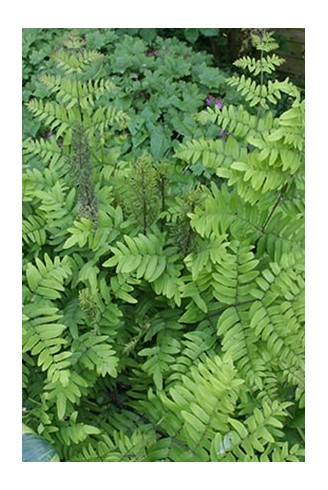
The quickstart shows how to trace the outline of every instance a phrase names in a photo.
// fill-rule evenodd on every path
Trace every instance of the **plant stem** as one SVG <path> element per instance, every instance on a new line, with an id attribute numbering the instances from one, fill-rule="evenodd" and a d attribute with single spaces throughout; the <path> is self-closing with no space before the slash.
<path id="1" fill-rule="evenodd" d="M 282 188 L 279 195 L 277 200 L 270 212 L 261 230 L 263 234 L 274 213 L 281 201 L 284 193 L 286 189 L 287 185 L 286 183 Z"/>

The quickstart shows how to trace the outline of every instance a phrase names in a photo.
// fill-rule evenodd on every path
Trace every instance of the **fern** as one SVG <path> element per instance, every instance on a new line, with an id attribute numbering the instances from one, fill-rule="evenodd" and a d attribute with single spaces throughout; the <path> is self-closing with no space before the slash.
<path id="1" fill-rule="evenodd" d="M 25 314 L 27 318 L 25 325 L 23 336 L 23 352 L 30 352 L 33 356 L 38 355 L 37 364 L 42 370 L 47 372 L 47 377 L 49 381 L 58 382 L 62 387 L 67 383 L 68 369 L 70 365 L 69 359 L 72 353 L 68 351 L 61 351 L 63 345 L 67 345 L 67 341 L 60 336 L 67 327 L 57 322 L 62 316 L 57 314 L 58 309 L 48 303 L 40 302 L 37 308 L 33 307 L 25 307 Z"/>
<path id="2" fill-rule="evenodd" d="M 173 297 L 178 306 L 180 302 L 179 286 L 181 282 L 179 279 L 179 272 L 174 266 L 175 259 L 177 258 L 175 247 L 169 247 L 163 250 L 163 238 L 159 235 L 151 235 L 147 236 L 140 234 L 133 239 L 125 234 L 124 238 L 127 245 L 118 242 L 116 247 L 111 248 L 115 256 L 103 263 L 104 266 L 113 266 L 117 265 L 116 270 L 118 274 L 132 274 L 138 279 L 143 278 L 148 282 L 153 284 L 154 289 L 157 294 L 163 294 L 169 298 Z"/>

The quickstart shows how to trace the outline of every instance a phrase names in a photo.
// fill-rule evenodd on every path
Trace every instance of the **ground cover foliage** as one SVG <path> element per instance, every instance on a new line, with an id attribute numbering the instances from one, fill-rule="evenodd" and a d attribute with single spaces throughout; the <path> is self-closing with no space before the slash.
<path id="1" fill-rule="evenodd" d="M 25 29 L 23 35 L 23 388 L 24 424 L 52 445 L 61 461 L 94 462 L 291 462 L 304 461 L 304 101 L 298 88 L 288 80 L 275 79 L 275 70 L 283 61 L 274 53 L 277 47 L 272 33 L 264 29 L 252 29 L 250 40 L 257 55 L 239 57 L 228 75 L 214 65 L 211 54 L 195 50 L 182 39 L 159 36 L 155 29 L 130 30 L 110 29 Z"/>

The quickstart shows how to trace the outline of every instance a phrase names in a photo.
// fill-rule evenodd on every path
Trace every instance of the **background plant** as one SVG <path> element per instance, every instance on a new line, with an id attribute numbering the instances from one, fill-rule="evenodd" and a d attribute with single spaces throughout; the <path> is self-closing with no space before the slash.
<path id="1" fill-rule="evenodd" d="M 251 75 L 236 75 L 226 80 L 220 70 L 207 65 L 212 57 L 194 51 L 178 40 L 151 36 L 138 39 L 115 30 L 84 30 L 64 34 L 49 60 L 47 72 L 40 77 L 44 96 L 28 99 L 26 107 L 41 124 L 24 142 L 23 199 L 23 302 L 23 365 L 25 422 L 54 446 L 63 461 L 301 461 L 304 456 L 304 116 L 304 105 L 296 87 L 287 80 L 280 83 L 265 78 L 268 70 L 272 76 L 279 61 L 269 55 L 274 40 L 266 30 L 254 42 L 259 58 L 238 60 L 237 66 Z M 288 110 L 274 110 L 283 93 L 290 98 Z M 222 97 L 223 105 L 206 107 L 206 97 Z"/>

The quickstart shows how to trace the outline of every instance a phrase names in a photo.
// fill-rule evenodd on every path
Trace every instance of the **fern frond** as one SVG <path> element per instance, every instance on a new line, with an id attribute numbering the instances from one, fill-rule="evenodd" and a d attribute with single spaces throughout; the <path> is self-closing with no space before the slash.
<path id="1" fill-rule="evenodd" d="M 206 240 L 199 240 L 197 243 L 197 249 L 189 255 L 185 257 L 184 261 L 188 269 L 191 271 L 193 280 L 194 282 L 201 271 L 205 270 L 208 272 L 212 271 L 213 264 L 218 264 L 225 257 L 228 244 L 226 241 L 227 235 L 219 237 L 212 235 Z"/>
<path id="2" fill-rule="evenodd" d="M 260 338 L 264 343 L 266 351 L 263 355 L 283 371 L 284 377 L 290 383 L 298 388 L 298 399 L 302 396 L 304 389 L 304 282 L 303 274 L 304 270 L 304 260 L 302 256 L 289 254 L 283 256 L 279 262 L 272 262 L 269 269 L 265 269 L 262 273 L 262 277 L 258 277 L 256 281 L 259 288 L 251 292 L 257 300 L 253 303 L 249 311 L 249 318 L 250 326 L 254 331 L 255 335 Z M 289 372 L 286 370 L 289 365 Z"/>
<path id="3" fill-rule="evenodd" d="M 233 412 L 235 408 L 239 391 L 242 381 L 236 377 L 236 372 L 230 359 L 223 360 L 216 355 L 212 361 L 209 357 L 203 362 L 199 362 L 197 366 L 191 367 L 189 376 L 182 375 L 180 383 L 169 389 L 170 397 L 162 395 L 161 400 L 168 411 L 160 425 L 170 433 L 175 430 L 175 437 L 187 444 L 189 448 L 205 461 L 208 457 L 207 453 L 210 449 L 211 442 L 216 431 L 226 432 L 228 428 L 228 414 Z"/>
<path id="4" fill-rule="evenodd" d="M 26 104 L 28 109 L 38 120 L 46 125 L 52 131 L 56 130 L 55 134 L 57 139 L 63 135 L 65 136 L 63 142 L 64 146 L 70 143 L 72 136 L 72 130 L 77 121 L 80 121 L 81 117 L 78 108 L 74 107 L 69 109 L 63 104 L 56 101 L 47 101 L 45 102 L 41 99 L 31 99 Z"/>
<path id="5" fill-rule="evenodd" d="M 116 247 L 111 247 L 114 256 L 106 261 L 102 266 L 109 267 L 116 266 L 116 270 L 118 274 L 131 274 L 138 279 L 142 278 L 153 285 L 154 289 L 157 294 L 163 294 L 169 298 L 173 297 L 177 304 L 180 302 L 180 294 L 179 287 L 181 282 L 178 277 L 180 272 L 174 265 L 176 258 L 176 251 L 174 247 L 167 247 L 164 251 L 163 246 L 163 236 L 150 234 L 147 236 L 140 233 L 137 237 L 132 238 L 127 235 L 124 235 L 125 244 L 117 242 Z"/>
<path id="6" fill-rule="evenodd" d="M 60 76 L 46 74 L 40 77 L 40 81 L 54 94 L 61 104 L 65 105 L 67 111 L 73 107 L 80 105 L 81 109 L 88 109 L 94 106 L 96 99 L 105 93 L 110 92 L 116 87 L 111 80 L 106 80 L 102 78 L 97 80 L 90 80 L 86 82 L 83 82 L 77 79 L 64 78 Z"/>
<path id="7" fill-rule="evenodd" d="M 177 354 L 180 350 L 180 344 L 178 340 L 168 337 L 166 335 L 159 335 L 156 347 L 145 348 L 138 352 L 138 356 L 146 356 L 147 360 L 142 365 L 142 369 L 152 376 L 156 387 L 158 390 L 162 390 L 163 386 L 163 374 L 170 369 L 171 365 L 174 361 L 174 357 L 172 355 Z"/>
<path id="8" fill-rule="evenodd" d="M 63 151 L 58 144 L 54 137 L 47 140 L 42 139 L 40 140 L 33 140 L 31 137 L 23 142 L 23 156 L 28 155 L 29 157 L 33 155 L 38 155 L 46 166 L 51 162 L 51 168 L 60 168 L 61 164 L 65 163 Z"/>
<path id="9" fill-rule="evenodd" d="M 36 295 L 50 300 L 60 298 L 61 294 L 60 292 L 64 290 L 64 285 L 65 281 L 70 275 L 71 271 L 68 256 L 61 260 L 57 255 L 53 262 L 46 253 L 44 256 L 44 263 L 38 258 L 35 259 L 35 265 L 29 262 L 26 269 L 26 277 L 27 283 L 31 291 Z"/>
<path id="10" fill-rule="evenodd" d="M 281 98 L 281 94 L 285 93 L 299 100 L 300 95 L 298 90 L 287 78 L 282 82 L 274 80 L 273 82 L 269 80 L 267 85 L 262 84 L 258 84 L 251 78 L 247 78 L 244 74 L 240 76 L 234 75 L 226 81 L 228 85 L 235 88 L 244 97 L 246 102 L 252 107 L 259 105 L 264 109 L 269 110 L 269 102 L 275 105 Z"/>
<path id="11" fill-rule="evenodd" d="M 32 356 L 38 355 L 37 365 L 43 370 L 47 372 L 47 379 L 50 381 L 58 381 L 61 386 L 65 385 L 67 378 L 70 362 L 71 352 L 61 350 L 63 346 L 67 345 L 67 341 L 62 337 L 62 333 L 67 329 L 66 325 L 57 322 L 62 316 L 50 301 L 40 301 L 35 304 L 24 307 L 24 312 L 28 319 L 24 322 L 23 341 L 23 352 L 31 352 Z"/>
<path id="12" fill-rule="evenodd" d="M 74 408 L 83 394 L 86 395 L 86 389 L 88 386 L 88 381 L 74 370 L 65 371 L 65 379 L 53 380 L 46 384 L 44 388 L 45 392 L 45 396 L 47 401 L 56 403 L 57 415 L 58 420 L 63 420 L 66 415 L 71 414 L 75 411 Z"/>
<path id="13" fill-rule="evenodd" d="M 178 382 L 181 378 L 182 374 L 187 374 L 190 370 L 191 366 L 195 365 L 199 360 L 203 360 L 205 355 L 211 353 L 211 349 L 215 343 L 215 339 L 213 335 L 213 328 L 208 328 L 203 330 L 200 329 L 184 334 L 181 342 L 183 349 L 180 356 L 176 358 L 175 364 L 171 367 L 172 371 L 167 380 L 167 384 Z"/>
<path id="14" fill-rule="evenodd" d="M 28 245 L 35 243 L 40 246 L 40 247 L 46 243 L 47 237 L 45 226 L 45 221 L 43 217 L 35 215 L 30 216 L 23 220 L 22 227 L 22 237 L 24 242 Z"/>
<path id="15" fill-rule="evenodd" d="M 273 37 L 274 31 L 269 31 L 264 28 L 256 29 L 252 30 L 251 35 L 251 40 L 253 45 L 258 51 L 269 52 L 279 48 L 279 45 Z"/>
<path id="16" fill-rule="evenodd" d="M 247 152 L 246 147 L 240 146 L 234 138 L 230 137 L 226 143 L 221 140 L 210 140 L 203 138 L 192 140 L 180 145 L 175 154 L 176 157 L 191 164 L 195 164 L 201 162 L 205 167 L 216 170 L 221 167 L 228 167 L 234 160 L 242 160 L 246 158 Z"/>
<path id="17" fill-rule="evenodd" d="M 245 56 L 239 59 L 233 63 L 236 67 L 242 68 L 243 70 L 247 69 L 254 77 L 262 72 L 270 74 L 275 72 L 276 68 L 282 65 L 286 61 L 275 54 L 270 56 L 263 57 L 259 61 L 259 59 L 252 58 L 249 56 Z"/>
<path id="18" fill-rule="evenodd" d="M 70 228 L 67 230 L 71 235 L 65 242 L 63 246 L 64 250 L 70 248 L 76 244 L 81 248 L 85 246 L 88 241 L 92 243 L 94 232 L 94 223 L 90 220 L 86 218 L 81 217 L 79 221 L 74 221 L 74 227 Z"/>
<path id="19" fill-rule="evenodd" d="M 147 448 L 153 445 L 155 440 L 155 434 L 151 427 L 146 426 L 141 429 L 136 429 L 132 434 L 128 435 L 121 431 L 115 431 L 111 437 L 109 435 L 102 433 L 100 440 L 95 444 L 90 443 L 82 448 L 79 453 L 73 456 L 73 461 L 96 462 L 142 462 L 147 461 Z"/>
<path id="20" fill-rule="evenodd" d="M 236 138 L 240 139 L 259 136 L 264 138 L 272 128 L 278 126 L 271 111 L 260 117 L 249 113 L 242 105 L 238 106 L 228 105 L 219 110 L 216 106 L 213 108 L 209 107 L 195 116 L 195 119 L 202 124 L 214 123 L 218 125 L 218 127 L 231 134 Z"/>
<path id="21" fill-rule="evenodd" d="M 60 427 L 57 437 L 61 440 L 64 445 L 69 446 L 73 443 L 74 444 L 78 444 L 86 440 L 91 435 L 97 435 L 101 433 L 101 431 L 97 427 L 90 425 L 82 423 L 77 423 L 73 420 L 71 424 L 65 424 L 65 426 Z"/>
<path id="22" fill-rule="evenodd" d="M 51 57 L 57 65 L 63 72 L 68 74 L 77 73 L 79 74 L 84 72 L 88 66 L 96 62 L 100 62 L 104 59 L 104 55 L 97 51 L 93 50 L 84 50 L 77 53 L 70 54 L 65 51 L 57 51 L 52 54 Z"/>
<path id="23" fill-rule="evenodd" d="M 104 335 L 94 335 L 87 332 L 79 337 L 72 345 L 73 355 L 76 360 L 85 368 L 91 370 L 95 370 L 102 378 L 108 374 L 113 377 L 117 377 L 117 373 L 118 359 L 115 355 L 116 352 L 108 342 L 108 336 Z"/>
<path id="24" fill-rule="evenodd" d="M 224 435 L 221 433 L 216 434 L 211 445 L 211 461 L 233 462 L 237 460 L 240 461 L 258 461 L 258 454 L 261 454 L 260 461 L 271 461 L 268 457 L 272 450 L 272 444 L 278 439 L 283 437 L 283 433 L 280 429 L 284 426 L 282 422 L 288 415 L 286 409 L 291 403 L 281 403 L 275 401 L 270 404 L 263 402 L 261 408 L 255 408 L 254 413 L 243 422 L 239 420 L 230 417 L 228 421 L 232 429 Z"/>

